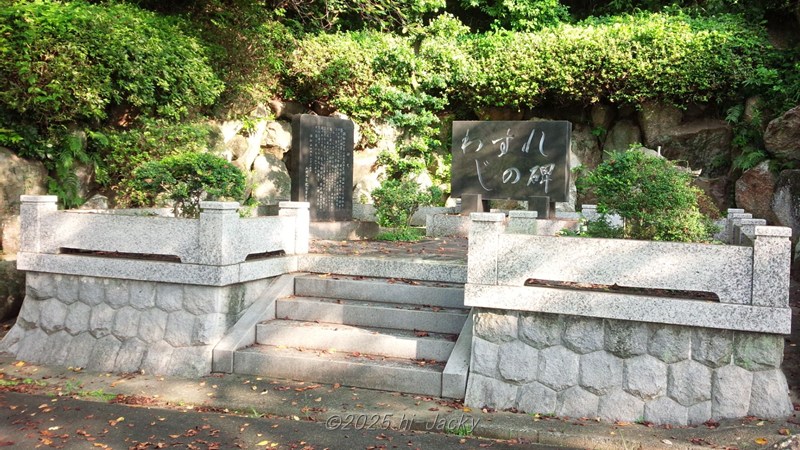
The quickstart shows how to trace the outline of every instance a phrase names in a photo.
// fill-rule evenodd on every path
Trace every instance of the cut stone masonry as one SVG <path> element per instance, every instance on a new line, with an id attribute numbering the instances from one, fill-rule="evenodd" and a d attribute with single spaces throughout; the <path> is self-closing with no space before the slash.
<path id="1" fill-rule="evenodd" d="M 765 226 L 742 212 L 730 211 L 724 235 L 735 245 L 692 244 L 522 235 L 506 228 L 504 214 L 472 213 L 465 305 L 475 307 L 472 361 L 465 402 L 474 407 L 514 408 L 527 412 L 628 421 L 643 420 L 658 424 L 688 425 L 716 419 L 750 416 L 776 418 L 791 415 L 787 382 L 780 368 L 783 354 L 783 334 L 789 334 L 791 323 L 788 295 L 791 229 Z M 686 298 L 670 298 L 587 289 L 581 290 L 524 285 L 527 278 L 595 285 L 686 291 Z M 719 303 L 691 299 L 689 291 L 711 292 L 719 296 Z"/>

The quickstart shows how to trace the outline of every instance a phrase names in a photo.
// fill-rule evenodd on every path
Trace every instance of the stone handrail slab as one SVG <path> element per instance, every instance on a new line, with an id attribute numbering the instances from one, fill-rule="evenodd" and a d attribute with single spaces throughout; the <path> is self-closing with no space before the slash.
<path id="1" fill-rule="evenodd" d="M 592 291 L 537 287 L 497 286 L 465 284 L 465 306 L 571 315 L 589 317 L 723 329 L 779 334 L 789 334 L 791 330 L 791 309 L 779 308 L 732 304 L 723 304 L 714 302 Z"/>
<path id="2" fill-rule="evenodd" d="M 614 239 L 596 239 L 503 234 L 498 242 L 497 255 L 497 285 L 520 286 L 529 278 L 545 280 L 665 289 L 704 291 L 716 293 L 722 303 L 749 304 L 752 290 L 752 271 L 753 249 L 749 247 Z M 470 261 L 479 256 L 470 254 Z"/>

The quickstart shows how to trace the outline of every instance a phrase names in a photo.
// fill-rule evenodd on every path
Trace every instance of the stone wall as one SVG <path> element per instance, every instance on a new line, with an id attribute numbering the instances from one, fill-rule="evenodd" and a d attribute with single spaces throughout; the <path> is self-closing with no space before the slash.
<path id="1" fill-rule="evenodd" d="M 791 415 L 792 407 L 787 394 L 787 382 L 780 368 L 783 354 L 783 337 L 775 334 L 756 333 L 541 313 L 481 309 L 476 310 L 470 373 L 466 401 L 472 407 L 513 408 L 530 413 L 555 414 L 561 416 L 599 418 L 610 421 L 646 421 L 658 424 L 686 425 L 703 423 L 710 419 L 734 418 L 751 415 L 762 418 L 777 418 Z"/>
<path id="2" fill-rule="evenodd" d="M 465 304 L 476 308 L 470 371 L 465 403 L 473 407 L 514 408 L 522 411 L 626 421 L 643 420 L 659 424 L 683 425 L 750 415 L 767 418 L 787 417 L 792 411 L 786 380 L 780 368 L 783 352 L 783 335 L 791 331 L 791 310 L 788 304 L 791 229 L 767 226 L 742 211 L 730 210 L 723 236 L 740 246 L 538 236 L 513 233 L 503 214 L 472 213 Z"/>
<path id="3" fill-rule="evenodd" d="M 82 367 L 96 371 L 130 372 L 139 370 L 154 374 L 193 376 L 208 374 L 211 370 L 212 350 L 245 309 L 271 284 L 272 278 L 226 286 L 206 286 L 28 272 L 26 297 L 15 325 L 0 345 L 0 349 L 12 353 L 19 359 L 38 363 Z"/>
<path id="4" fill-rule="evenodd" d="M 236 203 L 202 202 L 200 219 L 140 217 L 58 211 L 53 196 L 22 196 L 22 244 L 17 263 L 20 270 L 26 271 L 26 295 L 17 322 L 0 344 L 0 351 L 7 351 L 20 359 L 39 363 L 83 367 L 93 370 L 122 372 L 139 371 L 168 375 L 199 376 L 211 372 L 213 349 L 248 307 L 264 293 L 274 277 L 298 270 L 296 255 L 308 253 L 309 203 L 284 202 L 278 218 L 239 219 Z M 180 256 L 177 263 L 166 255 Z M 264 251 L 286 255 L 272 257 Z"/>

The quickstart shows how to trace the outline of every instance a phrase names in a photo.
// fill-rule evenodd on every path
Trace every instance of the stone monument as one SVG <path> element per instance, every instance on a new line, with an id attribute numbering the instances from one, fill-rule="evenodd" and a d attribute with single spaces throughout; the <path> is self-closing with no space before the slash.
<path id="1" fill-rule="evenodd" d="M 454 121 L 453 126 L 451 188 L 451 196 L 462 196 L 462 210 L 465 203 L 476 204 L 476 196 L 485 199 L 508 199 L 528 201 L 530 209 L 539 211 L 539 218 L 549 217 L 550 203 L 567 201 L 570 175 L 569 156 L 571 129 L 571 123 L 566 121 Z"/>
<path id="2" fill-rule="evenodd" d="M 292 182 L 291 195 L 292 201 L 310 202 L 310 216 L 312 221 L 348 221 L 352 219 L 353 154 L 354 142 L 354 123 L 349 120 L 304 114 L 294 116 L 292 123 L 292 139 L 291 168 Z"/>

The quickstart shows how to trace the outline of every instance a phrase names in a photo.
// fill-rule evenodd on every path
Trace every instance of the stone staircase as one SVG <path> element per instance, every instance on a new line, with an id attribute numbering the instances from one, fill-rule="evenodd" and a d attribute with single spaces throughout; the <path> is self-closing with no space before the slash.
<path id="1" fill-rule="evenodd" d="M 350 276 L 308 274 L 294 278 L 294 295 L 278 298 L 275 303 L 275 319 L 262 322 L 256 326 L 256 344 L 234 352 L 234 373 L 274 377 L 454 398 L 463 398 L 465 387 L 472 324 L 465 326 L 470 311 L 463 306 L 463 285 L 444 283 Z"/>

